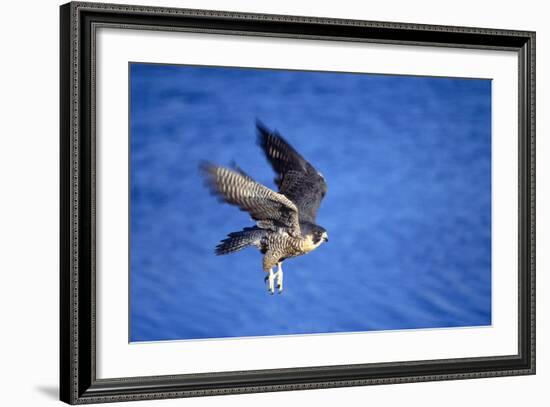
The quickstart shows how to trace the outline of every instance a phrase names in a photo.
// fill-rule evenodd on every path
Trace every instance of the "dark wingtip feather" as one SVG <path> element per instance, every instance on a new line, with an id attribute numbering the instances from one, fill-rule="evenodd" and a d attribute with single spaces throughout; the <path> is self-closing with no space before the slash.
<path id="1" fill-rule="evenodd" d="M 265 147 L 267 143 L 267 138 L 271 135 L 271 131 L 265 126 L 263 122 L 258 119 L 256 119 L 257 139 L 257 144 L 263 148 L 265 149 Z"/>
<path id="2" fill-rule="evenodd" d="M 214 251 L 215 255 L 219 256 L 227 254 L 225 250 L 224 240 L 215 247 Z"/>
<path id="3" fill-rule="evenodd" d="M 259 132 L 264 133 L 270 133 L 270 131 L 267 127 L 260 119 L 256 118 L 256 127 Z"/>
<path id="4" fill-rule="evenodd" d="M 284 142 L 282 143 L 289 144 L 279 133 L 276 129 L 269 129 L 263 122 L 256 118 L 257 138 L 257 142 L 263 149 L 267 153 L 266 149 L 269 143 L 280 142 Z"/>
<path id="5" fill-rule="evenodd" d="M 201 160 L 198 167 L 200 172 L 204 175 L 207 176 L 214 174 L 217 167 L 216 165 L 210 162 L 205 160 Z"/>
<path id="6" fill-rule="evenodd" d="M 218 166 L 208 161 L 203 160 L 199 164 L 199 170 L 203 177 L 205 187 L 209 190 L 211 194 L 217 197 L 220 202 L 223 202 L 223 198 L 220 194 L 217 178 L 217 172 Z"/>
<path id="7" fill-rule="evenodd" d="M 258 119 L 256 119 L 257 137 L 257 144 L 262 147 L 267 156 L 269 154 L 267 150 L 269 145 L 281 146 L 281 145 L 297 154 L 293 148 L 283 136 L 275 129 L 270 129 L 262 122 Z"/>
<path id="8" fill-rule="evenodd" d="M 212 182 L 213 183 L 215 184 L 216 176 L 216 172 L 217 166 L 210 162 L 206 161 L 201 161 L 198 166 L 200 174 L 203 176 L 207 186 L 211 186 Z"/>

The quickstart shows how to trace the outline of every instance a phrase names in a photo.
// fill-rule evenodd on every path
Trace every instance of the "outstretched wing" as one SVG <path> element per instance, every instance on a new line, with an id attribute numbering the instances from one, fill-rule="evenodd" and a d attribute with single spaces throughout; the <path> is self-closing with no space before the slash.
<path id="1" fill-rule="evenodd" d="M 327 185 L 322 175 L 291 146 L 278 132 L 267 129 L 259 120 L 257 123 L 258 135 L 258 143 L 262 148 L 273 169 L 277 174 L 275 182 L 279 188 L 279 192 L 295 203 L 298 209 L 300 220 L 315 223 L 316 216 L 321 202 L 327 191 Z"/>
<path id="2" fill-rule="evenodd" d="M 291 235 L 296 236 L 300 235 L 300 229 L 298 217 L 298 210 L 295 204 L 283 195 L 278 193 L 255 181 L 243 172 L 203 162 L 201 169 L 212 192 L 216 194 L 226 202 L 237 206 L 242 210 L 248 212 L 252 218 L 256 221 L 258 226 L 265 229 L 275 229 L 281 227 L 286 228 Z"/>

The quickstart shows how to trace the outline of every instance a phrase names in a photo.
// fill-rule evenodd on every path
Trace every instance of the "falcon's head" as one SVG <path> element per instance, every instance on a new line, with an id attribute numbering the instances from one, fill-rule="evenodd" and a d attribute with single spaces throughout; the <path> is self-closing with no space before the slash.
<path id="1" fill-rule="evenodd" d="M 328 242 L 328 232 L 322 227 L 318 225 L 314 225 L 314 227 L 312 233 L 312 240 L 314 244 L 320 244 L 318 243 Z"/>

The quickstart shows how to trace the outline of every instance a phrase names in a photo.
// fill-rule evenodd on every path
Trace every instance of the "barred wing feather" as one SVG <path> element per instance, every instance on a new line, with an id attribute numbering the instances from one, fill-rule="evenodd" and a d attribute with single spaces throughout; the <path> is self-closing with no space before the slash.
<path id="1" fill-rule="evenodd" d="M 298 217 L 298 210 L 295 204 L 282 194 L 278 193 L 259 183 L 241 171 L 218 166 L 208 163 L 203 163 L 201 167 L 211 191 L 228 203 L 236 206 L 250 214 L 260 228 L 269 229 L 286 228 L 291 235 L 300 236 L 300 229 Z"/>

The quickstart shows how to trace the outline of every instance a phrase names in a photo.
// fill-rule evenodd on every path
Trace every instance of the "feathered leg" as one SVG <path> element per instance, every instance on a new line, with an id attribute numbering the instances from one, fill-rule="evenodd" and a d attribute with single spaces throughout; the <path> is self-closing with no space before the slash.
<path id="1" fill-rule="evenodd" d="M 277 262 L 278 256 L 272 252 L 268 252 L 264 255 L 263 262 L 263 267 L 264 271 L 268 273 L 268 276 L 266 276 L 265 280 L 268 284 L 268 290 L 270 294 L 274 294 L 275 288 L 275 278 L 276 274 L 273 272 L 273 268 Z"/>
<path id="2" fill-rule="evenodd" d="M 267 278 L 268 282 L 268 290 L 270 294 L 274 294 L 275 288 L 274 290 L 275 282 L 275 274 L 271 268 L 269 271 L 269 274 Z"/>
<path id="3" fill-rule="evenodd" d="M 275 274 L 276 280 L 277 278 L 277 283 L 278 293 L 282 293 L 283 289 L 283 276 L 282 261 L 280 262 L 278 262 L 278 269 L 276 273 Z"/>

